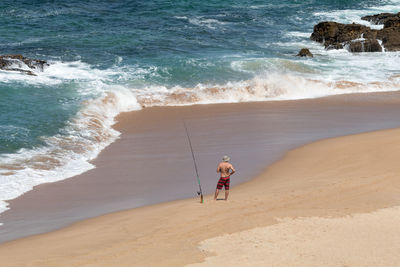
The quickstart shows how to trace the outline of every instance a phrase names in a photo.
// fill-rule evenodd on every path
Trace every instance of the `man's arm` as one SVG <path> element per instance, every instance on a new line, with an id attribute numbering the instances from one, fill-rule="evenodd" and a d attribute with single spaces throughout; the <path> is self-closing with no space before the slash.
<path id="1" fill-rule="evenodd" d="M 233 175 L 236 171 L 233 166 L 232 164 L 230 167 L 231 171 L 230 175 Z"/>
<path id="2" fill-rule="evenodd" d="M 217 173 L 221 172 L 221 170 L 220 163 L 217 168 Z"/>

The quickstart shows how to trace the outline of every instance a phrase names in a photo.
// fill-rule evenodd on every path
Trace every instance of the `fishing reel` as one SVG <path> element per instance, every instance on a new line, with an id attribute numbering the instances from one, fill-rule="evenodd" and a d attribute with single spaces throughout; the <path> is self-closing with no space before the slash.
<path id="1" fill-rule="evenodd" d="M 202 192 L 201 191 L 197 191 L 197 194 L 200 195 L 200 203 L 204 203 L 203 196 Z"/>

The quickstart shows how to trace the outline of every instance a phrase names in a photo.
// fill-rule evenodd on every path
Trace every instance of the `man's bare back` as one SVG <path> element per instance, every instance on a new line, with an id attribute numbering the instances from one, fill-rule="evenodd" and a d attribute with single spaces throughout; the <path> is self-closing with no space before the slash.
<path id="1" fill-rule="evenodd" d="M 232 174 L 235 173 L 235 170 L 232 164 L 228 162 L 222 162 L 218 165 L 217 172 L 219 172 L 223 178 L 228 177 Z"/>

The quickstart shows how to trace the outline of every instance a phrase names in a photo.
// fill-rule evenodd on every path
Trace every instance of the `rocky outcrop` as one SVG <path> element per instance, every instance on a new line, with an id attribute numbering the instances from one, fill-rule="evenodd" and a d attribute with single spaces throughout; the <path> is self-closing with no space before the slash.
<path id="1" fill-rule="evenodd" d="M 376 33 L 368 27 L 358 24 L 344 24 L 333 22 L 321 22 L 314 26 L 314 30 L 311 36 L 311 40 L 313 40 L 324 44 L 326 48 L 343 48 L 343 44 L 351 41 L 352 40 L 362 38 L 364 33 L 370 36 L 376 36 Z"/>
<path id="2" fill-rule="evenodd" d="M 384 28 L 399 27 L 400 27 L 400 18 L 390 18 L 392 19 L 388 19 L 384 24 Z"/>
<path id="3" fill-rule="evenodd" d="M 354 52 L 382 52 L 382 48 L 378 41 L 375 39 L 367 39 L 365 40 L 358 40 L 350 42 L 348 48 L 349 46 L 349 51 Z"/>
<path id="4" fill-rule="evenodd" d="M 395 14 L 393 13 L 383 13 L 374 15 L 366 16 L 365 16 L 360 19 L 365 20 L 377 25 L 385 24 L 387 21 L 400 18 L 400 12 Z"/>
<path id="5" fill-rule="evenodd" d="M 349 49 L 352 52 L 379 52 L 383 51 L 381 44 L 384 46 L 386 51 L 400 51 L 400 13 L 394 14 L 386 13 L 375 15 L 361 18 L 375 24 L 383 24 L 384 28 L 380 30 L 376 30 L 366 26 L 358 24 L 343 24 L 330 21 L 321 22 L 314 26 L 314 30 L 310 38 L 315 41 L 323 43 L 326 49 L 341 49 L 345 47 Z"/>
<path id="6" fill-rule="evenodd" d="M 377 35 L 377 30 L 373 30 L 366 26 L 358 24 L 344 24 L 333 22 L 321 22 L 314 26 L 314 30 L 310 39 L 324 44 L 325 48 L 330 49 L 341 49 L 347 45 L 356 47 L 358 42 L 361 48 L 366 39 L 368 43 L 377 43 L 379 46 L 379 43 L 374 41 Z M 352 41 L 358 39 L 360 40 L 352 44 Z M 376 50 L 371 50 L 370 53 Z M 366 53 L 369 50 L 365 50 Z M 378 50 L 381 51 L 382 49 Z"/>
<path id="7" fill-rule="evenodd" d="M 49 65 L 46 61 L 42 60 L 33 59 L 27 58 L 23 56 L 18 54 L 13 54 L 15 55 L 6 55 L 0 56 L 0 68 L 1 70 L 12 71 L 16 71 L 25 74 L 32 75 L 36 75 L 34 71 L 43 71 L 44 67 Z"/>
<path id="8" fill-rule="evenodd" d="M 302 48 L 296 56 L 305 57 L 313 57 L 313 54 L 308 50 L 310 49 L 304 48 Z"/>
<path id="9" fill-rule="evenodd" d="M 379 32 L 377 38 L 381 40 L 384 46 L 386 51 L 400 51 L 400 29 L 398 28 L 389 28 L 385 29 L 385 28 Z"/>
<path id="10" fill-rule="evenodd" d="M 384 13 L 372 16 L 363 17 L 362 19 L 368 20 L 372 23 L 377 24 L 383 24 L 384 28 L 377 32 L 377 39 L 382 40 L 382 43 L 387 51 L 400 51 L 400 12 L 395 14 L 388 13 Z"/>

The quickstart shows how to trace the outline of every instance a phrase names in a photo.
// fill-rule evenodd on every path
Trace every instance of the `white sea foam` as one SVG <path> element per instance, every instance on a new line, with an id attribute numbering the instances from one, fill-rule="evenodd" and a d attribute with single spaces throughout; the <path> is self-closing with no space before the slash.
<path id="1" fill-rule="evenodd" d="M 368 26 L 374 29 L 382 29 L 384 25 L 374 25 L 368 22 L 361 19 L 361 17 L 368 15 L 372 15 L 385 12 L 394 13 L 400 12 L 400 4 L 399 6 L 400 1 L 396 0 L 389 1 L 382 1 L 381 6 L 370 6 L 363 9 L 358 9 L 336 10 L 332 10 L 325 12 L 315 12 L 314 16 L 321 18 L 318 20 L 330 20 L 335 21 L 341 23 L 356 23 Z"/>
<path id="2" fill-rule="evenodd" d="M 200 84 L 193 88 L 174 87 L 169 89 L 162 87 L 150 89 L 151 95 L 146 90 L 137 96 L 139 103 L 145 107 L 155 106 L 178 105 L 206 104 L 217 103 L 231 103 L 255 101 L 290 100 L 321 97 L 340 94 L 359 93 L 390 91 L 395 91 L 399 90 L 400 82 L 400 78 L 394 77 L 384 82 L 358 82 L 342 80 L 333 81 L 325 80 L 317 80 L 291 74 L 280 74 L 276 73 L 260 75 L 250 80 L 238 82 L 232 82 L 222 85 L 206 85 Z"/>
<path id="3" fill-rule="evenodd" d="M 93 67 L 89 64 L 80 61 L 64 62 L 49 60 L 49 66 L 45 66 L 43 71 L 30 69 L 27 67 L 22 69 L 30 70 L 37 76 L 25 75 L 15 71 L 8 71 L 0 70 L 0 81 L 3 83 L 20 83 L 34 85 L 57 85 L 69 81 L 76 81 L 84 85 L 81 91 L 82 94 L 88 94 L 94 91 L 99 91 L 99 86 L 84 83 L 110 83 L 116 80 L 119 81 L 125 81 L 135 79 L 143 79 L 145 75 L 157 76 L 157 67 L 142 68 L 135 66 L 119 67 L 118 64 L 123 61 L 123 58 L 117 57 L 115 66 L 108 69 L 102 70 Z M 101 89 L 100 92 L 105 91 Z"/>
<path id="4" fill-rule="evenodd" d="M 219 26 L 224 25 L 229 23 L 227 22 L 219 21 L 219 20 L 211 18 L 207 18 L 204 16 L 189 17 L 183 16 L 175 16 L 175 18 L 179 19 L 186 20 L 191 24 L 202 27 L 206 27 L 210 29 L 214 30 Z"/>
<path id="5" fill-rule="evenodd" d="M 30 190 L 35 186 L 44 183 L 57 181 L 80 174 L 94 167 L 89 161 L 93 159 L 99 154 L 101 150 L 118 138 L 119 133 L 110 127 L 114 124 L 114 117 L 121 112 L 133 110 L 141 108 L 132 92 L 121 86 L 109 86 L 102 84 L 103 88 L 106 92 L 96 99 L 85 102 L 83 106 L 74 119 L 70 121 L 64 129 L 62 134 L 44 138 L 46 145 L 35 149 L 21 149 L 17 153 L 9 154 L 4 154 L 0 156 L 0 213 L 8 208 L 5 200 L 13 199 Z"/>
<path id="6" fill-rule="evenodd" d="M 50 65 L 44 67 L 45 71 L 32 70 L 37 76 L 26 75 L 16 72 L 4 71 L 0 71 L 0 79 L 3 83 L 12 82 L 10 83 L 20 82 L 34 85 L 35 84 L 39 84 L 54 85 L 59 84 L 66 80 L 71 80 L 86 79 L 93 80 L 97 78 L 105 78 L 108 73 L 106 72 L 93 69 L 87 64 L 79 61 L 73 62 L 64 63 L 55 61 L 49 61 Z M 22 66 L 22 69 L 31 70 L 30 68 Z"/>
<path id="7" fill-rule="evenodd" d="M 291 31 L 292 32 L 287 32 L 285 35 L 289 37 L 304 38 L 309 38 L 311 35 L 311 33 L 307 32 Z"/>
<path id="8" fill-rule="evenodd" d="M 22 18 L 27 19 L 33 19 L 46 17 L 51 16 L 56 16 L 61 15 L 72 14 L 77 12 L 77 10 L 70 8 L 63 7 L 57 8 L 51 8 L 49 7 L 45 12 L 41 11 L 36 11 L 29 9 L 24 8 L 18 9 L 7 9 L 1 13 L 4 16 L 13 16 Z"/>

